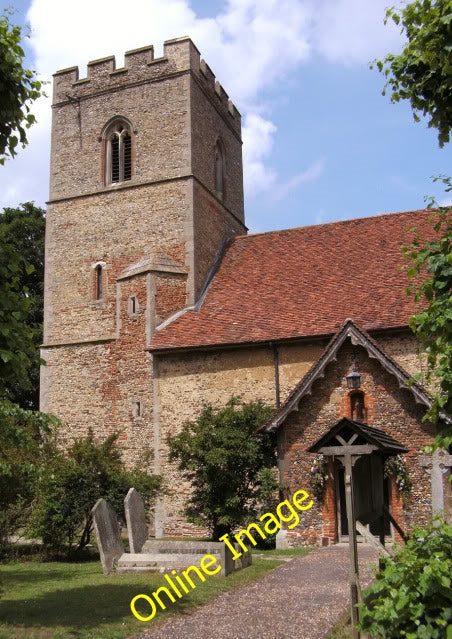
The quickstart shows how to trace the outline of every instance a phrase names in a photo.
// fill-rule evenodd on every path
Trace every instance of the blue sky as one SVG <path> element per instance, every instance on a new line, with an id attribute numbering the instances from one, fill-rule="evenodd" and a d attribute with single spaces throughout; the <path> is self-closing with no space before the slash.
<path id="1" fill-rule="evenodd" d="M 427 128 L 425 121 L 415 124 L 408 104 L 391 104 L 389 98 L 381 95 L 384 79 L 376 70 L 369 70 L 369 60 L 400 50 L 404 41 L 395 27 L 382 25 L 387 0 L 150 0 L 128 0 L 126 12 L 120 0 L 34 0 L 13 2 L 17 10 L 17 22 L 26 21 L 32 30 L 27 46 L 27 62 L 47 79 L 56 69 L 79 64 L 81 77 L 85 75 L 87 61 L 115 53 L 120 67 L 123 53 L 129 49 L 154 43 L 157 56 L 164 40 L 189 34 L 242 114 L 244 147 L 246 218 L 250 231 L 257 232 L 418 208 L 422 208 L 424 196 L 434 194 L 440 202 L 448 201 L 441 188 L 431 182 L 431 175 L 450 174 L 451 148 L 439 149 L 435 130 Z M 0 206 L 13 206 L 30 199 L 42 206 L 47 198 L 50 131 L 50 101 L 44 99 L 35 109 L 39 123 L 30 131 L 30 146 L 0 169 Z"/>

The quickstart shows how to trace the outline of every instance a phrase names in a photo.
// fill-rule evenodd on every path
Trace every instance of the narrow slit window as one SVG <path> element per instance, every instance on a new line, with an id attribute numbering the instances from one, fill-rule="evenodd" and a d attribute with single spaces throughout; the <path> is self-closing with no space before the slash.
<path id="1" fill-rule="evenodd" d="M 215 148 L 215 188 L 217 196 L 221 201 L 224 196 L 224 158 L 223 153 L 220 142 L 217 142 Z"/>
<path id="2" fill-rule="evenodd" d="M 95 296 L 96 300 L 101 300 L 103 296 L 103 270 L 101 265 L 97 265 L 95 269 Z"/>
<path id="3" fill-rule="evenodd" d="M 130 318 L 136 318 L 139 312 L 139 305 L 137 296 L 133 295 L 131 295 L 128 299 L 128 314 Z"/>
<path id="4" fill-rule="evenodd" d="M 133 401 L 132 404 L 132 411 L 133 417 L 142 417 L 142 402 L 140 401 Z"/>
<path id="5" fill-rule="evenodd" d="M 361 422 L 367 422 L 367 413 L 365 405 L 364 396 L 365 395 L 361 392 L 350 393 L 350 399 L 351 419 Z"/>

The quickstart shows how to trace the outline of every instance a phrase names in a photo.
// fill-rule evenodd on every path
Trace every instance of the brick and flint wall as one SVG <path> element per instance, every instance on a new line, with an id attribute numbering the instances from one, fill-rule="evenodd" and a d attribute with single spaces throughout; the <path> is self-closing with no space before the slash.
<path id="1" fill-rule="evenodd" d="M 166 435 L 176 433 L 184 421 L 195 419 L 201 411 L 203 402 L 209 402 L 218 407 L 223 406 L 233 394 L 245 401 L 261 400 L 272 406 L 276 404 L 274 357 L 272 348 L 268 345 L 260 347 L 174 354 L 157 356 L 160 430 L 159 455 L 163 472 L 169 486 L 175 489 L 164 499 L 162 518 L 165 522 L 164 532 L 169 535 L 192 534 L 206 532 L 189 525 L 182 514 L 191 488 L 181 480 L 176 468 L 167 462 Z M 414 488 L 405 511 L 393 496 L 391 506 L 402 525 L 408 528 L 427 520 L 431 513 L 430 478 L 417 462 L 424 445 L 432 441 L 434 428 L 420 423 L 424 409 L 416 405 L 409 391 L 399 389 L 396 380 L 382 369 L 378 362 L 369 359 L 365 351 L 358 348 L 358 365 L 363 381 L 362 386 L 369 415 L 369 424 L 382 429 L 409 448 L 406 458 Z M 329 365 L 325 377 L 314 384 L 312 396 L 302 399 L 299 412 L 292 413 L 279 432 L 278 449 L 281 479 L 290 494 L 301 488 L 311 491 L 311 467 L 314 456 L 304 452 L 342 416 L 349 416 L 349 393 L 344 379 L 350 368 L 351 351 L 344 348 L 340 351 L 338 361 Z M 317 543 L 325 536 L 331 542 L 337 538 L 335 481 L 329 481 L 323 505 L 318 504 L 303 515 L 298 527 L 289 533 L 289 542 L 294 544 Z M 279 362 L 280 400 L 284 402 L 291 390 L 317 361 L 326 345 L 325 341 L 278 346 Z M 417 340 L 407 331 L 396 336 L 384 338 L 386 348 L 400 365 L 412 374 L 419 368 Z M 335 469 L 333 464 L 329 472 L 334 475 Z"/>

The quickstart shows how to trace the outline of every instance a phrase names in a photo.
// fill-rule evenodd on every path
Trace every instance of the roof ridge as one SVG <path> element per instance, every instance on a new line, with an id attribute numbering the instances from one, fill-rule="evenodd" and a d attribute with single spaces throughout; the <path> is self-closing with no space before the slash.
<path id="1" fill-rule="evenodd" d="M 270 231 L 266 231 L 255 233 L 251 233 L 233 236 L 232 241 L 238 241 L 265 235 L 265 236 L 274 235 L 282 233 L 288 233 L 295 231 L 305 230 L 314 228 L 317 229 L 323 227 L 331 227 L 337 225 L 342 225 L 374 219 L 379 219 L 420 213 L 425 212 L 435 213 L 438 209 L 432 209 L 425 208 L 421 209 L 414 209 L 403 211 L 376 214 L 343 220 L 338 220 L 317 224 L 312 224 L 304 226 L 297 226 L 289 228 Z"/>

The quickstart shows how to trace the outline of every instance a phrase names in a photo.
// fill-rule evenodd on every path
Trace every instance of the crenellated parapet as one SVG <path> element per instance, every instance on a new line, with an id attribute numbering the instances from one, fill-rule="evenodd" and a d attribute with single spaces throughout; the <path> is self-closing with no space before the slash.
<path id="1" fill-rule="evenodd" d="M 76 100 L 106 91 L 123 88 L 130 85 L 163 80 L 167 77 L 190 71 L 197 79 L 203 88 L 215 101 L 218 108 L 228 114 L 234 125 L 240 128 L 240 114 L 207 64 L 200 57 L 200 52 L 189 37 L 164 41 L 164 56 L 155 58 L 153 45 L 125 52 L 124 67 L 116 68 L 116 60 L 114 55 L 88 62 L 86 78 L 79 78 L 79 68 L 75 66 L 57 71 L 54 75 L 53 98 L 53 105 Z"/>

